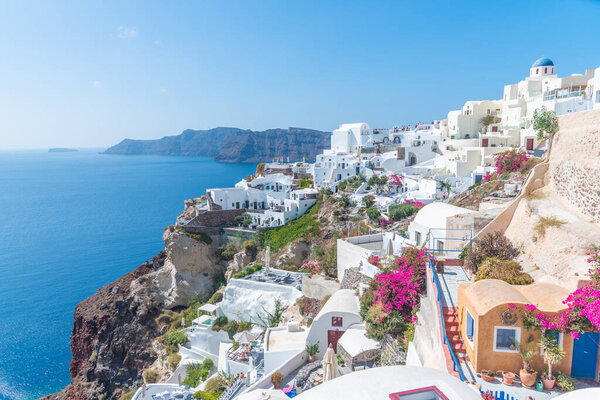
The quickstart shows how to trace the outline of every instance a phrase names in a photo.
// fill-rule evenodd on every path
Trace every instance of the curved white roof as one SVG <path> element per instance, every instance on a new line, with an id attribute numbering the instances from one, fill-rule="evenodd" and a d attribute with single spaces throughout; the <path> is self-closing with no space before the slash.
<path id="1" fill-rule="evenodd" d="M 297 400 L 314 399 L 343 399 L 347 400 L 382 399 L 390 399 L 390 394 L 434 386 L 450 400 L 482 400 L 477 388 L 472 388 L 451 375 L 435 369 L 412 366 L 389 366 L 367 369 L 347 374 L 329 381 L 305 391 L 296 396 Z"/>
<path id="2" fill-rule="evenodd" d="M 433 202 L 422 208 L 416 215 L 414 222 L 421 225 L 432 228 L 446 228 L 446 221 L 447 217 L 451 217 L 460 214 L 470 213 L 474 211 L 467 209 L 451 205 L 447 203 L 439 202 Z"/>
<path id="3" fill-rule="evenodd" d="M 364 352 L 367 351 L 380 348 L 380 343 L 367 337 L 365 327 L 361 325 L 353 325 L 347 329 L 338 341 L 338 346 L 341 346 L 351 357 L 355 357 Z"/>
<path id="4" fill-rule="evenodd" d="M 358 315 L 359 313 L 359 302 L 354 290 L 346 289 L 341 289 L 336 291 L 326 303 L 315 318 L 315 320 L 328 313 L 338 313 L 343 312 Z"/>
<path id="5" fill-rule="evenodd" d="M 347 123 L 349 124 L 344 124 L 340 125 L 339 130 L 344 130 L 359 129 L 359 130 L 364 126 L 366 126 L 368 128 L 369 128 L 368 124 L 364 123 Z"/>

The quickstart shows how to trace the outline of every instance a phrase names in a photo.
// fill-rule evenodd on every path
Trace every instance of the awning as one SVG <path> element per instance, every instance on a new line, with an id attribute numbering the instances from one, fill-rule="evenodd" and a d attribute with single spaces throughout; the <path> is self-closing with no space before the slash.
<path id="1" fill-rule="evenodd" d="M 210 313 L 212 313 L 219 307 L 216 305 L 207 303 L 200 307 L 198 307 L 198 311 L 202 311 Z"/>

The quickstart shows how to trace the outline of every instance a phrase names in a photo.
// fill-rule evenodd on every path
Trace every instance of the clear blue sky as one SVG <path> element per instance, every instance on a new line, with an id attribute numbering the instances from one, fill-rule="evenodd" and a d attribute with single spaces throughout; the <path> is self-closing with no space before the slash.
<path id="1" fill-rule="evenodd" d="M 126 138 L 156 138 L 180 133 L 185 128 L 203 129 L 222 125 L 254 129 L 294 126 L 330 130 L 342 123 L 364 121 L 375 127 L 444 118 L 449 110 L 457 109 L 468 99 L 501 98 L 502 85 L 524 79 L 532 62 L 543 55 L 553 59 L 560 75 L 584 72 L 585 68 L 600 66 L 600 2 L 588 0 L 550 1 L 410 1 L 204 1 L 17 1 L 3 1 L 0 14 L 0 148 L 15 148 L 64 146 L 83 147 L 108 146 Z"/>

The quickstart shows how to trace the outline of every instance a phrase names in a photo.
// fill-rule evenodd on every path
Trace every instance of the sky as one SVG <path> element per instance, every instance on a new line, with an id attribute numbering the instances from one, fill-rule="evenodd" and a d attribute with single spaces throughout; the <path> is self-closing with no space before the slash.
<path id="1" fill-rule="evenodd" d="M 600 2 L 588 0 L 550 1 L 313 1 L 251 1 L 50 1 L 4 0 L 0 3 L 0 149 L 62 147 L 107 147 L 125 138 L 150 139 L 179 134 L 184 129 L 208 129 L 219 125 L 259 130 L 291 126 L 333 131 L 341 123 L 366 122 L 376 128 L 445 118 L 449 110 L 458 109 L 468 100 L 500 98 L 504 84 L 515 83 L 528 75 L 530 65 L 541 56 L 552 58 L 561 77 L 600 66 Z"/>

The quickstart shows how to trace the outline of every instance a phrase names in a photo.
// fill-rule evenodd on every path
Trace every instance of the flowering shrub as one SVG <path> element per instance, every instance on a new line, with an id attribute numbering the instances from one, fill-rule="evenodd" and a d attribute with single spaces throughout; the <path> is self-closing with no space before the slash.
<path id="1" fill-rule="evenodd" d="M 495 162 L 496 174 L 502 174 L 506 172 L 511 172 L 519 169 L 525 162 L 529 157 L 528 153 L 524 149 L 520 148 L 521 149 L 513 149 L 509 150 L 499 153 L 494 156 Z"/>
<path id="2" fill-rule="evenodd" d="M 407 199 L 406 201 L 405 199 L 405 204 L 408 204 L 416 208 L 419 210 L 425 206 L 425 204 L 419 201 L 417 201 L 413 199 Z"/>
<path id="3" fill-rule="evenodd" d="M 524 325 L 526 329 L 552 329 L 564 333 L 570 333 L 574 338 L 578 338 L 582 332 L 591 329 L 600 330 L 600 276 L 598 271 L 600 267 L 600 256 L 597 252 L 596 254 L 589 254 L 588 263 L 592 264 L 590 271 L 591 281 L 570 294 L 563 302 L 567 307 L 567 310 L 560 314 L 548 316 L 541 312 L 535 305 L 527 304 L 522 306 Z M 513 304 L 509 304 L 510 308 L 515 309 L 519 307 Z"/>
<path id="4" fill-rule="evenodd" d="M 321 263 L 317 261 L 317 262 L 308 261 L 303 263 L 300 270 L 303 272 L 307 272 L 311 274 L 318 274 L 320 271 L 320 265 Z"/>
<path id="5" fill-rule="evenodd" d="M 401 175 L 391 174 L 388 178 L 388 184 L 391 186 L 396 186 L 398 187 L 403 185 L 404 178 L 405 177 Z"/>
<path id="6" fill-rule="evenodd" d="M 483 176 L 483 181 L 489 181 L 493 176 L 494 178 L 494 174 L 490 174 L 488 171 L 484 177 Z"/>
<path id="7" fill-rule="evenodd" d="M 369 255 L 368 262 L 372 265 L 373 265 L 377 267 L 381 267 L 381 260 L 379 256 L 375 255 L 371 255 L 370 257 Z"/>
<path id="8" fill-rule="evenodd" d="M 383 228 L 387 228 L 386 227 L 394 222 L 394 220 L 390 218 L 386 219 L 387 218 L 381 218 L 380 222 L 380 226 Z"/>

